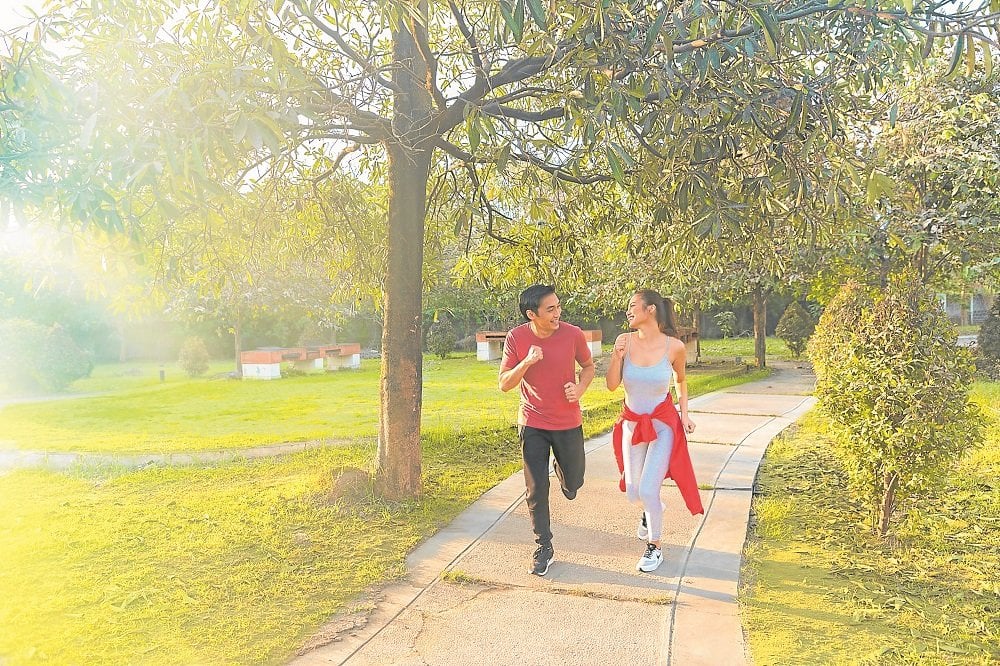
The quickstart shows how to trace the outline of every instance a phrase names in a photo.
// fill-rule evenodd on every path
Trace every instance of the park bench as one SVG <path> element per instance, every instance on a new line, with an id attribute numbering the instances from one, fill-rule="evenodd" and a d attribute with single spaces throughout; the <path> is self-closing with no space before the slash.
<path id="1" fill-rule="evenodd" d="M 240 359 L 243 378 L 272 379 L 281 377 L 281 364 L 292 363 L 297 368 L 304 370 L 319 370 L 334 371 L 342 369 L 360 369 L 360 343 L 342 343 L 328 345 L 290 348 L 266 347 L 241 352 Z"/>
<path id="2" fill-rule="evenodd" d="M 508 331 L 481 331 L 476 333 L 477 353 L 477 360 L 484 361 L 498 360 L 502 354 L 503 344 Z M 601 346 L 602 334 L 601 330 L 583 330 L 584 335 L 593 356 L 599 356 L 602 352 Z"/>

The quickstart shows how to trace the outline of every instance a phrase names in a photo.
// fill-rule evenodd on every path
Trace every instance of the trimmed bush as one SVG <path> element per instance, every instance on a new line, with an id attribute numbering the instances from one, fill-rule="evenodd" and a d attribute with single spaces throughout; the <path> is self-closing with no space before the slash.
<path id="1" fill-rule="evenodd" d="M 442 359 L 447 359 L 455 349 L 457 344 L 457 335 L 454 326 L 448 317 L 441 317 L 438 321 L 432 324 L 428 332 L 427 339 L 427 350 Z"/>
<path id="2" fill-rule="evenodd" d="M 56 391 L 64 390 L 74 381 L 88 375 L 92 368 L 92 363 L 87 353 L 82 350 L 62 327 L 57 325 L 50 328 L 32 321 L 20 319 L 0 321 L 0 373 L 5 381 L 14 388 L 29 391 L 45 390 Z"/>
<path id="3" fill-rule="evenodd" d="M 887 290 L 872 296 L 856 285 L 847 285 L 825 311 L 808 346 L 817 376 L 816 394 L 820 407 L 840 428 L 837 436 L 853 490 L 869 508 L 874 530 L 883 536 L 888 532 L 894 511 L 904 500 L 917 496 L 977 441 L 981 427 L 977 409 L 968 401 L 968 388 L 975 372 L 971 352 L 957 345 L 957 332 L 932 294 L 909 275 L 894 279 Z"/>
<path id="4" fill-rule="evenodd" d="M 803 306 L 794 300 L 786 309 L 776 325 L 775 335 L 783 340 L 795 357 L 798 358 L 805 349 L 807 341 L 814 331 L 815 325 L 812 318 Z"/>
<path id="5" fill-rule="evenodd" d="M 203 340 L 199 337 L 189 337 L 185 339 L 179 355 L 179 364 L 184 371 L 192 378 L 203 375 L 209 369 L 209 354 L 206 346 Z"/>

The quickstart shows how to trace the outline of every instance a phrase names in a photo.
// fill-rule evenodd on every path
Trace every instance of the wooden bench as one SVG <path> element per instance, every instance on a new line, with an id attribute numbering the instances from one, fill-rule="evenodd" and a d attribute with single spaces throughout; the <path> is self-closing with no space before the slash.
<path id="1" fill-rule="evenodd" d="M 501 358 L 504 341 L 507 335 L 507 331 L 481 331 L 476 333 L 477 353 L 477 360 L 484 361 L 491 361 Z M 584 335 L 593 357 L 600 356 L 602 352 L 601 343 L 603 333 L 599 330 L 583 330 Z"/>
<path id="2" fill-rule="evenodd" d="M 281 364 L 291 362 L 298 368 L 305 370 L 319 370 L 336 371 L 342 369 L 360 369 L 360 343 L 343 343 L 322 346 L 289 348 L 267 347 L 241 352 L 240 359 L 243 378 L 272 379 L 281 378 Z"/>

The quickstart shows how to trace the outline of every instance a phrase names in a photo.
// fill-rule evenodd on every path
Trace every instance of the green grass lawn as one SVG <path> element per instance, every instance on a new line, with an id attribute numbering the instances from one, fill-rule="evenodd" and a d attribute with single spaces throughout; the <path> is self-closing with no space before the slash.
<path id="1" fill-rule="evenodd" d="M 846 477 L 831 450 L 827 423 L 815 414 L 808 415 L 793 431 L 772 443 L 758 477 L 762 493 L 753 503 L 757 524 L 748 547 L 743 574 L 743 616 L 755 664 L 1000 664 L 1000 400 L 1000 383 L 976 383 L 972 395 L 990 419 L 985 442 L 960 460 L 942 486 L 911 506 L 889 542 L 872 536 L 865 513 L 847 494 Z"/>
<path id="2" fill-rule="evenodd" d="M 364 482 L 340 493 L 339 474 L 371 468 L 378 368 L 367 363 L 361 371 L 260 383 L 173 379 L 164 384 L 102 368 L 93 378 L 108 395 L 8 407 L 0 415 L 5 428 L 16 421 L 22 437 L 57 434 L 65 447 L 99 448 L 103 436 L 130 445 L 130 428 L 145 422 L 145 435 L 163 448 L 211 448 L 234 438 L 236 428 L 246 429 L 248 395 L 254 396 L 253 410 L 281 423 L 266 434 L 279 440 L 319 431 L 326 437 L 352 437 L 341 445 L 264 460 L 137 470 L 102 467 L 80 468 L 68 473 L 22 469 L 0 477 L 0 664 L 150 664 L 283 663 L 326 619 L 356 602 L 367 587 L 403 574 L 405 554 L 489 489 L 521 468 L 513 421 L 517 393 L 501 394 L 496 389 L 497 364 L 477 362 L 466 357 L 426 363 L 423 448 L 423 496 L 416 500 L 392 504 L 374 497 Z M 585 430 L 590 436 L 608 428 L 617 413 L 621 393 L 608 394 L 600 377 L 585 397 Z M 692 395 L 763 376 L 717 365 L 696 370 L 690 380 Z M 347 400 L 356 400 L 369 410 L 349 418 Z M 181 433 L 185 446 L 172 445 L 172 434 Z M 18 439 L 33 449 L 43 445 Z"/>
<path id="3" fill-rule="evenodd" d="M 755 357 L 754 352 L 754 341 L 752 337 L 734 337 L 723 339 L 701 339 L 700 344 L 701 359 L 724 359 L 731 360 L 738 356 L 746 363 L 753 363 Z M 780 360 L 792 360 L 793 356 L 785 343 L 779 338 L 772 336 L 766 338 L 765 345 L 768 358 L 772 358 Z"/>
<path id="4" fill-rule="evenodd" d="M 101 366 L 91 378 L 74 383 L 74 391 L 63 399 L 14 404 L 0 410 L 0 448 L 109 453 L 199 451 L 249 447 L 286 442 L 343 440 L 376 436 L 378 415 L 379 362 L 363 361 L 361 370 L 290 377 L 271 381 L 190 379 L 174 371 L 162 384 L 153 363 L 136 376 L 126 372 L 131 366 Z M 423 425 L 426 431 L 463 429 L 467 423 L 495 426 L 514 422 L 519 392 L 500 393 L 497 388 L 498 363 L 480 362 L 468 354 L 448 359 L 427 358 L 423 372 Z M 688 383 L 692 394 L 719 389 L 727 382 L 746 381 L 747 377 L 733 376 L 734 367 L 694 369 Z M 593 410 L 621 400 L 607 391 L 600 376 L 583 397 L 583 409 Z"/>

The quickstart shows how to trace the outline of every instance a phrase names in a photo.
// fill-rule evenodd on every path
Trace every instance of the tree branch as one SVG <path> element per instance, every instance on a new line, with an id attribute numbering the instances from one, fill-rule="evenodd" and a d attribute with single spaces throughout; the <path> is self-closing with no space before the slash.
<path id="1" fill-rule="evenodd" d="M 487 73 L 482 56 L 482 52 L 474 32 L 468 24 L 464 15 L 453 0 L 448 0 L 449 7 L 461 33 L 470 47 L 472 60 L 476 68 L 476 78 L 477 82 L 485 79 Z"/>
<path id="2" fill-rule="evenodd" d="M 348 44 L 339 31 L 320 19 L 310 10 L 304 4 L 302 0 L 292 0 L 292 4 L 299 10 L 300 14 L 306 18 L 314 25 L 334 40 L 346 56 L 360 66 L 380 85 L 397 93 L 402 91 L 396 84 L 379 74 L 377 67 Z"/>
<path id="3" fill-rule="evenodd" d="M 316 183 L 325 179 L 331 175 L 337 170 L 344 159 L 350 154 L 360 149 L 360 144 L 354 143 L 343 148 L 337 155 L 332 166 L 327 170 L 321 174 L 313 178 L 311 182 Z"/>
<path id="4" fill-rule="evenodd" d="M 531 122 L 540 122 L 564 117 L 565 113 L 565 107 L 555 107 L 541 111 L 530 111 L 519 109 L 494 102 L 488 102 L 481 107 L 483 113 L 495 117 L 511 118 Z"/>

